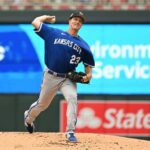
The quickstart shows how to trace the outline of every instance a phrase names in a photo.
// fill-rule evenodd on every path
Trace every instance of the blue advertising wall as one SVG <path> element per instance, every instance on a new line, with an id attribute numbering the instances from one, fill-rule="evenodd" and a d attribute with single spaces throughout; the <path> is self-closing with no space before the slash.
<path id="1" fill-rule="evenodd" d="M 150 42 L 149 38 L 150 32 L 150 25 L 139 24 L 96 24 L 98 25 L 85 24 L 80 32 L 80 36 L 84 38 L 90 46 L 94 56 L 95 60 L 95 67 L 93 70 L 93 77 L 89 85 L 84 85 L 78 84 L 78 93 L 83 94 L 150 94 L 150 60 L 149 62 L 150 54 Z M 0 25 L 0 93 L 38 93 L 40 90 L 40 86 L 42 79 L 43 71 L 45 67 L 44 62 L 44 41 L 34 33 L 33 28 L 30 24 L 16 24 L 12 25 Z M 64 24 L 56 24 L 51 26 L 62 29 L 63 30 L 67 30 L 68 25 Z M 83 70 L 83 66 L 84 65 L 80 64 L 77 70 Z"/>

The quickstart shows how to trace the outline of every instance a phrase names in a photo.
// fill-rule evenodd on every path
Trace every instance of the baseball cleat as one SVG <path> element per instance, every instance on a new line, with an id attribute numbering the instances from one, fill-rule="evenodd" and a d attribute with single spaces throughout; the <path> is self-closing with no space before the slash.
<path id="1" fill-rule="evenodd" d="M 77 138 L 75 137 L 74 133 L 66 133 L 66 137 L 68 142 L 72 142 L 76 143 L 77 142 Z"/>
<path id="2" fill-rule="evenodd" d="M 31 124 L 30 124 L 26 122 L 25 121 L 25 126 L 27 130 L 29 133 L 33 133 L 35 128 L 33 123 Z"/>
<path id="3" fill-rule="evenodd" d="M 24 116 L 24 123 L 25 127 L 29 133 L 33 133 L 35 128 L 34 124 L 32 123 L 30 124 L 26 122 L 26 119 L 28 115 L 28 111 L 25 111 Z"/>

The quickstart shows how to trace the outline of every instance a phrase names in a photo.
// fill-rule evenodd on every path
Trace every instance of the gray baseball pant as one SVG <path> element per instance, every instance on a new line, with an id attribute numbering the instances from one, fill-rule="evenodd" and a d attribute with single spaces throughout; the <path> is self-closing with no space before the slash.
<path id="1" fill-rule="evenodd" d="M 27 112 L 27 115 L 25 117 L 25 121 L 30 124 L 34 121 L 39 114 L 46 109 L 47 109 L 57 92 L 57 91 L 61 91 L 67 101 L 67 123 L 66 132 L 74 132 L 76 123 L 77 121 L 77 92 L 76 83 L 74 83 L 68 79 L 66 78 L 59 77 L 49 74 L 46 69 L 46 71 L 44 73 L 42 86 L 41 87 L 41 91 L 39 97 L 39 99 L 30 106 L 29 110 L 25 111 Z"/>

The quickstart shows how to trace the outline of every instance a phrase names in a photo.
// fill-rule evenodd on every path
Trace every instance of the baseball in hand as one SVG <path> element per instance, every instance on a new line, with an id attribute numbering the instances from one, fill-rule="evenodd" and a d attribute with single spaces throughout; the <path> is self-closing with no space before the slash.
<path id="1" fill-rule="evenodd" d="M 52 19 L 51 18 L 51 23 L 55 23 L 56 21 L 56 17 L 54 15 Z"/>

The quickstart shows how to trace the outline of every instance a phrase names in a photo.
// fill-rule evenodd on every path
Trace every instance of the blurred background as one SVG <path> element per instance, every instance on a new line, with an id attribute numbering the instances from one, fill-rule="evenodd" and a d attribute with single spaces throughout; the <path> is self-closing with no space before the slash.
<path id="1" fill-rule="evenodd" d="M 118 135 L 138 138 L 149 139 L 150 135 L 150 37 L 150 0 L 63 0 L 0 0 L 0 119 L 0 131 L 25 131 L 23 115 L 25 110 L 28 109 L 31 104 L 38 99 L 43 72 L 45 67 L 44 62 L 44 42 L 34 32 L 31 23 L 35 17 L 46 14 L 56 16 L 56 24 L 49 25 L 64 30 L 68 29 L 68 16 L 74 11 L 78 10 L 83 12 L 86 17 L 86 21 L 83 27 L 79 33 L 87 42 L 90 46 L 95 60 L 95 67 L 93 70 L 93 78 L 89 85 L 84 85 L 78 84 L 78 120 L 76 132 L 86 132 L 93 133 Z M 38 117 L 35 123 L 37 132 L 65 132 L 66 122 L 66 103 L 63 96 L 58 92 L 51 104 L 49 108 Z M 78 65 L 78 70 L 83 70 L 83 65 Z"/>

